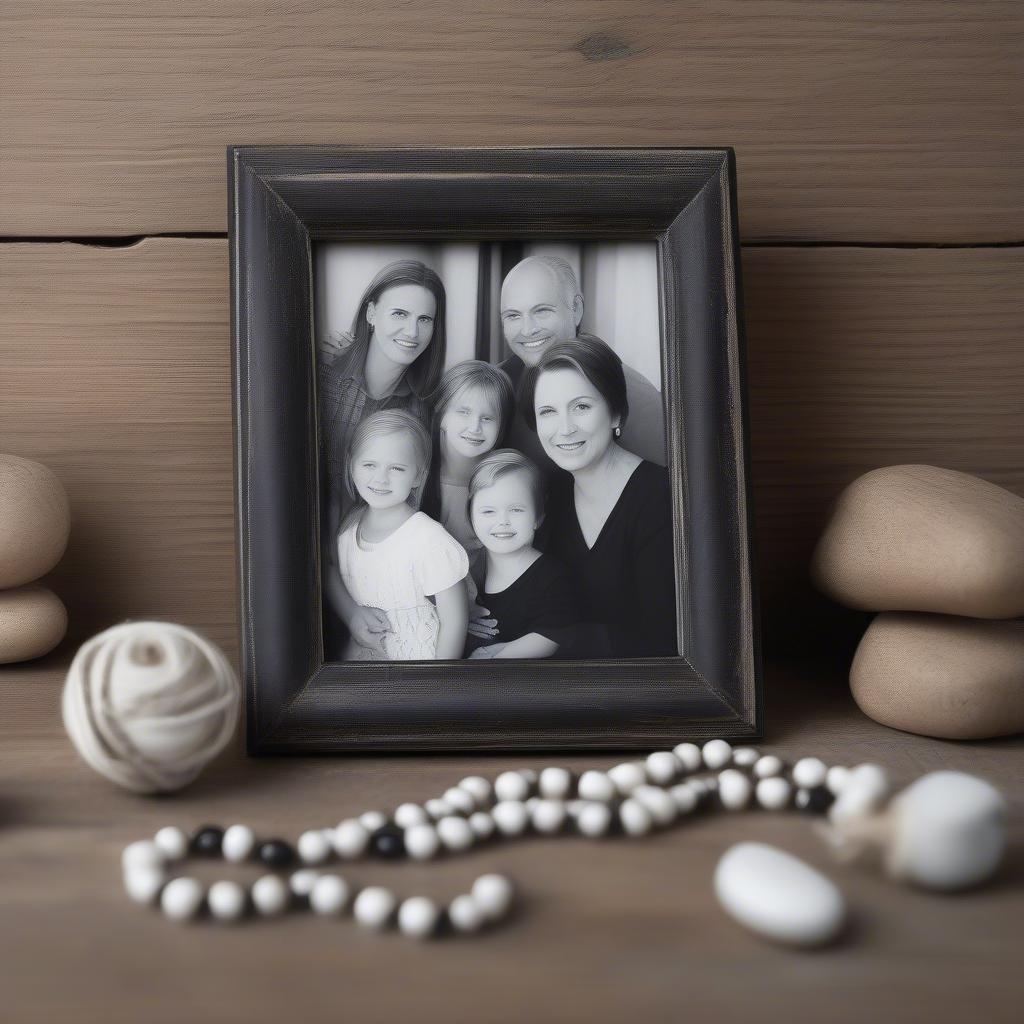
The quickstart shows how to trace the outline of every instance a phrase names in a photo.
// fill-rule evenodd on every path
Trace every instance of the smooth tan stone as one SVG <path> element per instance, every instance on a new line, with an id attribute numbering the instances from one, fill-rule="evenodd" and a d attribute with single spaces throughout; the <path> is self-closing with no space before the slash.
<path id="1" fill-rule="evenodd" d="M 13 589 L 0 591 L 0 664 L 17 662 L 39 657 L 51 651 L 64 637 L 67 626 L 67 611 L 56 594 L 42 586 L 33 584 Z"/>
<path id="2" fill-rule="evenodd" d="M 952 739 L 981 739 L 1024 732 L 1024 621 L 994 621 L 910 613 L 882 613 L 875 618 L 862 639 L 851 666 L 850 683 L 854 699 L 865 714 L 886 726 L 924 735 Z"/>
<path id="3" fill-rule="evenodd" d="M 917 464 L 873 470 L 851 483 L 841 495 L 813 556 L 811 570 L 815 583 L 826 595 L 850 607 L 872 611 L 921 611 L 986 618 L 1024 617 L 1024 499 L 1002 488 L 964 473 Z"/>
<path id="4" fill-rule="evenodd" d="M 14 588 L 38 579 L 53 569 L 64 553 L 70 533 L 70 511 L 67 496 L 59 480 L 48 468 L 38 463 L 15 456 L 0 454 L 0 589 Z"/>

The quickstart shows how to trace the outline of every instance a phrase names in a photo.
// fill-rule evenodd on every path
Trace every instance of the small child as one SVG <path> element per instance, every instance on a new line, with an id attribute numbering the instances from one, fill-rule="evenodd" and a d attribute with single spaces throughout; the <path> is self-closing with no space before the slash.
<path id="1" fill-rule="evenodd" d="M 559 563 L 532 546 L 544 513 L 544 481 L 538 466 L 517 451 L 502 448 L 480 461 L 469 485 L 468 511 L 475 533 L 487 551 L 485 585 L 478 599 L 498 622 L 497 642 L 473 649 L 470 658 L 549 658 L 571 643 L 579 616 L 567 572 Z"/>
<path id="2" fill-rule="evenodd" d="M 468 602 L 465 580 L 469 569 L 466 551 L 436 522 L 417 508 L 430 463 L 430 437 L 422 422 L 401 409 L 376 412 L 362 421 L 355 430 L 347 463 L 346 485 L 352 497 L 360 500 L 341 527 L 338 538 L 338 565 L 346 589 L 356 604 L 384 612 L 391 628 L 381 635 L 381 650 L 368 649 L 351 638 L 344 653 L 344 660 L 391 660 L 456 659 L 462 656 L 467 632 Z"/>

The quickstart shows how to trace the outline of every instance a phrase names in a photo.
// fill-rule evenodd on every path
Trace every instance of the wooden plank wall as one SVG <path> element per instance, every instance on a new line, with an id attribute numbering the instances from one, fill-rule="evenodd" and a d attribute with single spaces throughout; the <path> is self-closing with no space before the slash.
<path id="1" fill-rule="evenodd" d="M 234 650 L 235 627 L 224 148 L 231 143 L 734 145 L 737 149 L 749 344 L 755 502 L 768 654 L 847 646 L 862 620 L 816 598 L 806 582 L 806 560 L 830 501 L 847 481 L 873 466 L 919 460 L 975 472 L 1024 494 L 1024 350 L 1020 290 L 1024 233 L 1020 59 L 1024 8 L 1016 2 L 737 0 L 693 4 L 575 0 L 561 3 L 413 2 L 392 6 L 228 0 L 80 4 L 66 0 L 1 0 L 0 101 L 3 196 L 0 225 L 0 449 L 48 463 L 71 493 L 75 531 L 68 555 L 52 579 L 73 614 L 69 644 L 118 619 L 159 614 L 192 623 Z"/>

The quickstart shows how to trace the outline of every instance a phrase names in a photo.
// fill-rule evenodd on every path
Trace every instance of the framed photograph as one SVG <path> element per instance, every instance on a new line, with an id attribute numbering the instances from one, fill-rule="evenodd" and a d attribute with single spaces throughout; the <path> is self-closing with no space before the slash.
<path id="1" fill-rule="evenodd" d="M 242 661 L 250 753 L 640 747 L 720 736 L 754 740 L 761 731 L 760 665 L 753 570 L 734 158 L 731 149 L 375 149 L 340 147 L 232 147 L 228 159 Z"/>

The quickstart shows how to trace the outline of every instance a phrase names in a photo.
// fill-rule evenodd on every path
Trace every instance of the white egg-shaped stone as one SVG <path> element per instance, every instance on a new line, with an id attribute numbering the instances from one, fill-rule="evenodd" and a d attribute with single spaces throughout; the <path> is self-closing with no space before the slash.
<path id="1" fill-rule="evenodd" d="M 798 787 L 808 789 L 814 789 L 825 784 L 827 776 L 828 769 L 824 762 L 815 757 L 805 757 L 796 761 L 792 770 L 792 777 L 794 784 Z"/>
<path id="2" fill-rule="evenodd" d="M 673 748 L 673 753 L 681 763 L 683 771 L 687 773 L 692 773 L 700 770 L 703 766 L 703 759 L 700 747 L 693 743 L 688 742 L 679 744 Z"/>
<path id="3" fill-rule="evenodd" d="M 409 937 L 420 939 L 428 938 L 435 932 L 439 917 L 439 909 L 433 901 L 425 897 L 412 897 L 403 901 L 398 910 L 398 926 L 401 933 Z"/>
<path id="4" fill-rule="evenodd" d="M 407 854 L 413 859 L 419 861 L 429 860 L 437 853 L 442 845 L 435 826 L 428 824 L 418 824 L 404 831 L 404 841 Z"/>
<path id="5" fill-rule="evenodd" d="M 732 747 L 728 742 L 720 739 L 715 739 L 705 743 L 701 750 L 703 763 L 708 769 L 717 770 L 723 768 L 731 762 L 732 756 Z"/>
<path id="6" fill-rule="evenodd" d="M 169 861 L 175 861 L 183 859 L 187 855 L 189 848 L 189 838 L 181 828 L 174 826 L 165 826 L 156 833 L 153 841 Z"/>
<path id="7" fill-rule="evenodd" d="M 580 798 L 589 801 L 610 802 L 616 795 L 616 787 L 606 773 L 595 770 L 590 770 L 583 773 L 578 782 L 577 791 Z"/>
<path id="8" fill-rule="evenodd" d="M 227 922 L 237 921 L 244 916 L 247 906 L 247 897 L 244 888 L 234 881 L 222 880 L 214 883 L 210 888 L 207 894 L 207 902 L 211 915 L 217 920 Z"/>
<path id="9" fill-rule="evenodd" d="M 479 840 L 486 840 L 492 836 L 496 827 L 492 815 L 486 811 L 478 811 L 469 816 L 468 823 L 475 837 Z"/>
<path id="10" fill-rule="evenodd" d="M 415 825 L 426 823 L 431 820 L 424 808 L 414 803 L 404 803 L 397 807 L 393 814 L 393 821 L 399 828 L 408 829 Z"/>
<path id="11" fill-rule="evenodd" d="M 471 895 L 463 894 L 454 898 L 448 906 L 448 918 L 455 930 L 461 933 L 472 933 L 478 931 L 484 923 L 486 919 L 484 911 Z"/>
<path id="12" fill-rule="evenodd" d="M 360 926 L 375 930 L 381 930 L 388 926 L 396 908 L 397 900 L 393 893 L 386 888 L 374 886 L 362 890 L 356 898 L 353 907 L 353 912 L 355 919 Z"/>
<path id="13" fill-rule="evenodd" d="M 307 831 L 301 834 L 297 842 L 297 852 L 300 859 L 304 864 L 316 865 L 325 862 L 332 852 L 332 846 L 321 829 Z"/>
<path id="14" fill-rule="evenodd" d="M 222 839 L 222 854 L 227 861 L 234 863 L 240 863 L 248 859 L 252 854 L 255 847 L 256 838 L 252 829 L 245 825 L 235 824 L 226 829 Z"/>
<path id="15" fill-rule="evenodd" d="M 605 802 L 586 802 L 576 817 L 576 825 L 580 833 L 591 838 L 596 838 L 606 835 L 610 830 L 612 818 L 611 808 Z"/>
<path id="16" fill-rule="evenodd" d="M 315 914 L 322 916 L 334 916 L 340 914 L 347 905 L 350 895 L 350 889 L 348 883 L 338 875 L 332 874 L 323 874 L 318 877 L 309 893 L 309 899 L 310 907 Z"/>
<path id="17" fill-rule="evenodd" d="M 445 848 L 453 852 L 459 852 L 470 848 L 474 842 L 474 834 L 468 822 L 465 818 L 453 815 L 441 819 L 435 826 L 438 836 Z"/>
<path id="18" fill-rule="evenodd" d="M 747 775 L 738 769 L 732 768 L 721 772 L 718 777 L 718 793 L 722 806 L 729 810 L 740 810 L 746 807 L 750 800 L 753 787 L 751 781 Z"/>
<path id="19" fill-rule="evenodd" d="M 500 774 L 496 779 L 494 785 L 494 795 L 499 802 L 506 801 L 525 801 L 530 793 L 530 785 L 526 777 L 518 771 L 507 771 Z"/>
<path id="20" fill-rule="evenodd" d="M 717 898 L 728 913 L 741 924 L 765 938 L 796 946 L 818 946 L 833 940 L 842 928 L 846 914 L 844 901 L 838 888 L 822 874 L 794 856 L 762 843 L 744 842 L 731 847 L 720 860 L 714 873 L 714 887 Z"/>
<path id="21" fill-rule="evenodd" d="M 615 786 L 618 793 L 623 796 L 628 796 L 636 787 L 646 784 L 647 780 L 643 765 L 635 762 L 628 762 L 617 765 L 610 769 L 607 774 Z"/>
<path id="22" fill-rule="evenodd" d="M 514 887 L 509 879 L 499 874 L 487 874 L 477 878 L 471 888 L 471 896 L 487 920 L 495 921 L 506 915 L 510 911 L 514 896 Z"/>
<path id="23" fill-rule="evenodd" d="M 648 756 L 645 761 L 645 769 L 648 780 L 656 785 L 665 786 L 672 782 L 682 772 L 682 764 L 672 751 L 656 751 Z"/>
<path id="24" fill-rule="evenodd" d="M 164 913 L 169 919 L 181 922 L 195 917 L 202 907 L 204 896 L 204 888 L 197 879 L 183 876 L 171 880 L 163 889 L 160 896 L 161 907 Z"/>
<path id="25" fill-rule="evenodd" d="M 573 781 L 572 773 L 566 769 L 558 766 L 551 766 L 541 771 L 538 781 L 538 789 L 541 796 L 548 799 L 563 800 L 567 799 L 571 793 Z"/>
<path id="26" fill-rule="evenodd" d="M 290 890 L 283 880 L 277 875 L 268 874 L 257 879 L 252 885 L 251 896 L 254 907 L 260 915 L 269 917 L 281 915 L 290 904 Z"/>

